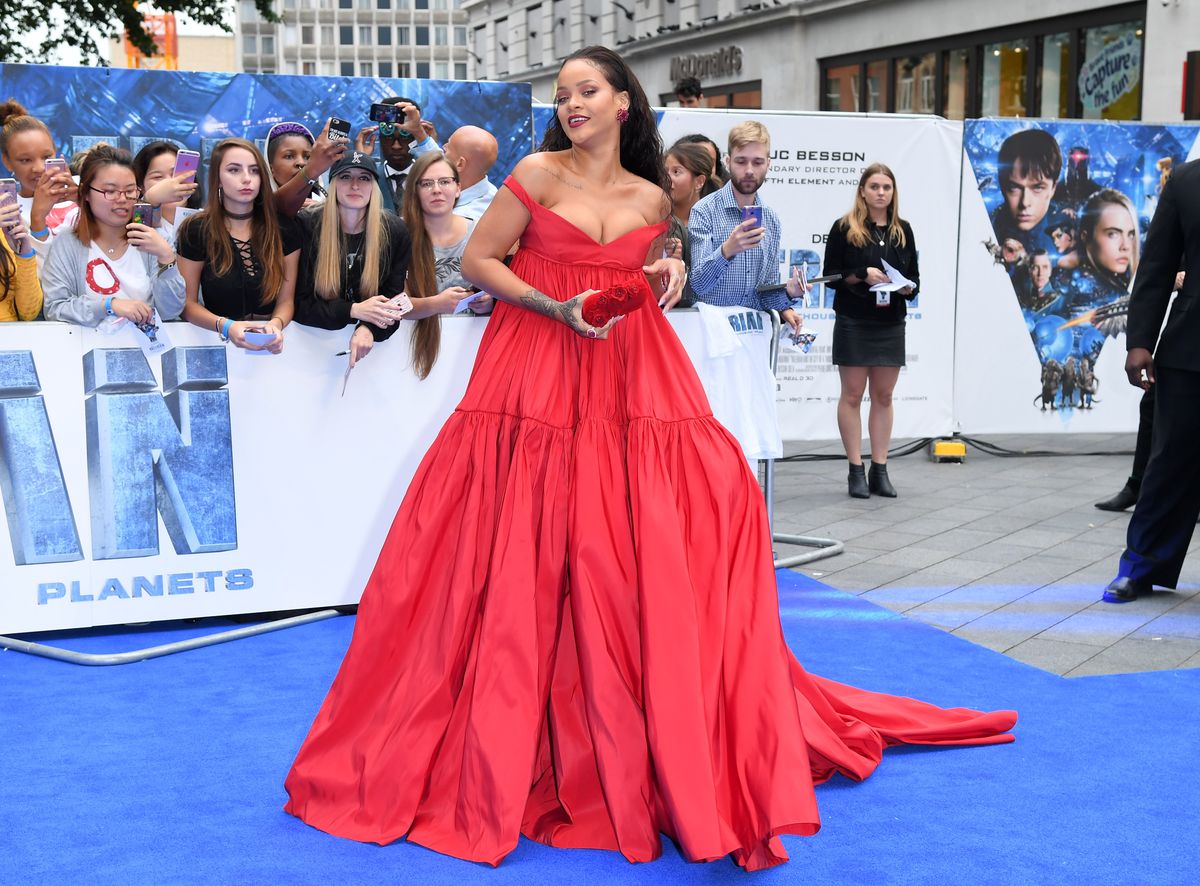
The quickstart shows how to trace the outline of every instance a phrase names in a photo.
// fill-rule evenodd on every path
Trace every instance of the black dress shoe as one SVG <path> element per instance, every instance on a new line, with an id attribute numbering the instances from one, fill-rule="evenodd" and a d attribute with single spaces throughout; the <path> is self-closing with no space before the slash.
<path id="1" fill-rule="evenodd" d="M 855 498 L 864 499 L 869 498 L 870 493 L 866 477 L 864 465 L 860 464 L 850 464 L 848 478 L 848 490 L 850 497 Z"/>
<path id="2" fill-rule="evenodd" d="M 1108 500 L 1095 503 L 1097 509 L 1116 512 L 1123 511 L 1136 504 L 1139 490 L 1128 481 L 1121 490 Z"/>
<path id="3" fill-rule="evenodd" d="M 890 498 L 897 498 L 897 493 L 888 476 L 886 464 L 880 464 L 872 463 L 868 477 L 869 491 L 874 494 Z"/>
<path id="4" fill-rule="evenodd" d="M 1112 603 L 1124 603 L 1131 602 L 1142 596 L 1152 594 L 1152 585 L 1148 582 L 1136 580 L 1128 577 L 1118 577 L 1111 582 L 1103 593 L 1102 601 Z"/>

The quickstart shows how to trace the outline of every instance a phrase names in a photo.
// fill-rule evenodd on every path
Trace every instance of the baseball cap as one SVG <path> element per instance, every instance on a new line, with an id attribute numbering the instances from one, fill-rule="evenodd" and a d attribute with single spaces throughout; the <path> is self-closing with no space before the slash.
<path id="1" fill-rule="evenodd" d="M 378 181 L 378 172 L 373 156 L 356 151 L 344 153 L 336 162 L 330 170 L 330 180 L 334 179 L 342 172 L 352 168 L 360 169 L 369 173 Z"/>

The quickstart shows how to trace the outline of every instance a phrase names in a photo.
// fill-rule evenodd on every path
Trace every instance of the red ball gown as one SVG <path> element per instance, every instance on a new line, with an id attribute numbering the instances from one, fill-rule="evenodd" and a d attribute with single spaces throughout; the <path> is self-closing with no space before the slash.
<path id="1" fill-rule="evenodd" d="M 885 747 L 899 743 L 974 745 L 1010 741 L 1016 713 L 944 709 L 914 700 L 863 691 L 805 673 L 788 649 L 782 633 L 763 495 L 735 439 L 713 418 L 691 361 L 651 298 L 598 341 L 532 311 L 499 302 L 484 336 L 466 393 L 421 464 L 406 494 L 364 593 L 347 655 L 286 780 L 288 812 L 331 834 L 382 844 L 404 838 L 460 858 L 498 864 L 524 835 L 552 846 L 614 849 L 633 862 L 655 859 L 666 832 L 693 861 L 731 856 L 746 869 L 766 868 L 787 859 L 778 834 L 812 835 L 820 826 L 813 785 L 837 772 L 858 780 L 873 772 Z M 602 244 L 533 200 L 511 176 L 505 184 L 532 213 L 511 268 L 521 280 L 556 299 L 645 280 L 640 267 L 664 224 L 645 226 Z"/>

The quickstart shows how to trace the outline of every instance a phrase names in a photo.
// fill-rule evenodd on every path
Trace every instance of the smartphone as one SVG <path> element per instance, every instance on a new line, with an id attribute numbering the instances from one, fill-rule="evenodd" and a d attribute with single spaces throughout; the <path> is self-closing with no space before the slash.
<path id="1" fill-rule="evenodd" d="M 350 136 L 351 125 L 349 121 L 335 117 L 330 117 L 328 121 L 328 140 L 349 140 Z"/>
<path id="2" fill-rule="evenodd" d="M 761 227 L 763 214 L 761 205 L 754 205 L 741 208 L 741 212 L 743 221 L 754 219 L 755 223 L 749 227 Z"/>
<path id="3" fill-rule="evenodd" d="M 69 166 L 66 160 L 60 157 L 52 158 L 46 160 L 44 166 L 44 175 L 52 175 L 59 172 L 70 174 Z"/>
<path id="4" fill-rule="evenodd" d="M 400 317 L 413 310 L 413 305 L 409 296 L 406 293 L 402 292 L 388 300 L 389 306 L 395 310 Z"/>
<path id="5" fill-rule="evenodd" d="M 134 205 L 131 217 L 131 222 L 146 225 L 147 227 L 156 228 L 161 221 L 161 208 L 157 206 L 147 203 L 138 203 Z"/>
<path id="6" fill-rule="evenodd" d="M 195 174 L 200 166 L 200 153 L 189 150 L 178 151 L 174 169 L 173 176 L 181 175 L 187 173 Z"/>
<path id="7" fill-rule="evenodd" d="M 5 206 L 9 204 L 18 205 L 19 185 L 15 179 L 9 178 L 4 179 L 0 179 L 0 206 Z M 15 253 L 19 251 L 15 240 L 7 228 L 4 228 L 4 235 L 13 251 Z"/>
<path id="8" fill-rule="evenodd" d="M 397 123 L 403 120 L 404 115 L 396 104 L 386 104 L 374 103 L 370 106 L 369 119 L 373 122 L 382 122 Z"/>

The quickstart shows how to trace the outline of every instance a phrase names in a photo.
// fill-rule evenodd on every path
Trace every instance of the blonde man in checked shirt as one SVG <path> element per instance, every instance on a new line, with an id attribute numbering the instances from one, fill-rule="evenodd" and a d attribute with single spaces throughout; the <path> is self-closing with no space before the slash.
<path id="1" fill-rule="evenodd" d="M 756 121 L 747 121 L 732 128 L 729 133 L 727 163 L 729 179 L 725 186 L 696 203 L 689 219 L 689 240 L 692 260 L 690 282 L 698 301 L 718 306 L 740 306 L 762 310 L 778 310 L 783 321 L 796 331 L 802 327 L 802 318 L 790 305 L 790 299 L 800 299 L 803 293 L 797 267 L 786 284 L 786 293 L 758 294 L 757 287 L 779 283 L 778 255 L 781 236 L 779 220 L 773 210 L 759 202 L 757 195 L 769 172 L 770 138 L 767 128 Z M 753 218 L 742 220 L 742 208 L 750 206 L 761 206 L 762 225 Z"/>

